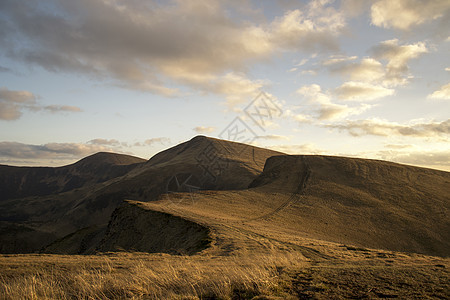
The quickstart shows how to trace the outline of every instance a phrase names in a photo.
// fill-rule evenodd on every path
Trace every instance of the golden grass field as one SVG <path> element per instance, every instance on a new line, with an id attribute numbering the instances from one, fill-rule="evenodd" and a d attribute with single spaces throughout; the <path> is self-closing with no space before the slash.
<path id="1" fill-rule="evenodd" d="M 357 249 L 350 247 L 342 247 L 340 251 L 336 250 L 335 257 L 328 259 L 310 260 L 297 251 L 276 251 L 258 254 L 223 256 L 202 255 L 184 256 L 161 254 L 129 253 L 106 253 L 102 255 L 86 256 L 42 255 L 1 255 L 0 260 L 0 299 L 7 299 L 266 299 L 366 299 L 389 298 L 412 299 L 447 299 L 450 295 L 449 260 L 433 257 Z"/>

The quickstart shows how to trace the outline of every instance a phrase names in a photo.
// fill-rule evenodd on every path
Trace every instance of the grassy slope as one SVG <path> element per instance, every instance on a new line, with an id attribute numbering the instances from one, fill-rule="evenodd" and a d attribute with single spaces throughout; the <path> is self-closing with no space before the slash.
<path id="1" fill-rule="evenodd" d="M 253 182 L 251 189 L 238 191 L 205 191 L 189 195 L 181 193 L 162 197 L 160 201 L 142 204 L 151 209 L 164 211 L 216 227 L 252 232 L 265 237 L 289 242 L 305 237 L 364 247 L 445 256 L 450 256 L 450 217 L 446 212 L 450 207 L 450 191 L 441 187 L 450 185 L 450 173 L 371 160 L 316 156 L 279 156 L 270 158 L 262 175 Z"/>

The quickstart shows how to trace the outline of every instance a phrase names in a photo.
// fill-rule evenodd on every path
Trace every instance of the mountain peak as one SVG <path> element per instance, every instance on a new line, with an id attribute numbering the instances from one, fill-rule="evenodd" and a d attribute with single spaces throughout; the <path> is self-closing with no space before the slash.
<path id="1" fill-rule="evenodd" d="M 124 154 L 120 154 L 109 152 L 100 152 L 93 154 L 82 159 L 75 163 L 74 165 L 83 165 L 87 164 L 92 165 L 101 165 L 105 164 L 114 165 L 128 165 L 145 162 L 145 160 L 137 157 Z"/>

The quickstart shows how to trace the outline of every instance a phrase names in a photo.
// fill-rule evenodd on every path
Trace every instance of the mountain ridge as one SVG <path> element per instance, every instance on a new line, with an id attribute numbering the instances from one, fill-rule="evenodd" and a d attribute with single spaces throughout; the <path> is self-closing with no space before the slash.
<path id="1" fill-rule="evenodd" d="M 27 245 L 27 251 L 33 252 L 47 246 L 46 252 L 77 254 L 95 249 L 115 249 L 115 244 L 105 235 L 112 216 L 125 200 L 134 200 L 140 207 L 192 221 L 212 230 L 220 239 L 212 242 L 214 250 L 228 253 L 228 240 L 242 248 L 256 247 L 243 232 L 279 241 L 287 238 L 293 241 L 306 238 L 365 247 L 448 256 L 450 224 L 448 216 L 450 194 L 443 187 L 450 185 L 450 172 L 404 165 L 378 160 L 317 155 L 289 155 L 263 148 L 201 136 L 160 152 L 122 175 L 96 184 L 51 195 L 14 199 L 0 203 L 0 215 L 5 226 L 17 226 L 15 239 L 6 232 L 0 233 L 0 241 L 22 241 L 29 237 L 29 230 L 34 230 L 43 236 L 43 242 Z M 115 221 L 112 236 L 117 242 L 124 241 L 119 247 L 147 251 L 169 251 L 149 244 L 137 244 L 120 238 L 120 232 L 130 230 Z M 135 229 L 145 232 L 144 224 L 162 225 L 140 217 Z M 130 211 L 137 217 L 141 209 L 118 210 L 123 213 Z M 184 232 L 175 228 L 173 234 Z M 101 248 L 99 242 L 109 246 Z M 163 222 L 172 222 L 170 217 Z M 156 213 L 144 213 L 149 216 Z M 121 219 L 120 213 L 115 217 Z"/>

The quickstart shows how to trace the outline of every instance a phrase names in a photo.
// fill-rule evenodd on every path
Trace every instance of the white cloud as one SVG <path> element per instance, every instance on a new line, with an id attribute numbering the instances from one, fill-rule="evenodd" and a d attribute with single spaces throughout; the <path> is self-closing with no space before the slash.
<path id="1" fill-rule="evenodd" d="M 380 85 L 384 88 L 394 87 L 406 84 L 412 76 L 409 72 L 408 64 L 410 60 L 414 59 L 429 51 L 425 43 L 421 42 L 410 44 L 399 44 L 398 39 L 384 41 L 370 49 L 374 57 L 365 57 L 359 60 L 356 56 L 347 57 L 345 56 L 332 56 L 320 64 L 328 69 L 333 74 L 337 74 L 348 78 L 353 81 L 375 84 Z M 380 62 L 381 59 L 384 63 Z"/>
<path id="2" fill-rule="evenodd" d="M 387 28 L 394 28 L 403 30 L 407 30 L 414 26 L 416 26 L 429 21 L 434 20 L 447 15 L 450 8 L 450 4 L 448 0 L 378 0 L 371 6 L 371 13 L 372 23 L 377 26 Z"/>
<path id="3" fill-rule="evenodd" d="M 335 73 L 341 75 L 348 76 L 351 80 L 356 81 L 371 82 L 378 81 L 385 76 L 385 70 L 383 65 L 378 61 L 372 58 L 364 58 L 359 61 L 356 61 L 357 57 L 351 57 L 351 59 L 343 59 L 339 60 L 333 59 L 329 59 L 323 62 L 323 65 L 329 69 L 331 73 Z"/>
<path id="4" fill-rule="evenodd" d="M 121 144 L 118 140 L 114 139 L 106 139 L 98 138 L 89 141 L 88 144 L 103 145 L 113 146 L 117 146 Z"/>
<path id="5" fill-rule="evenodd" d="M 297 90 L 296 93 L 304 97 L 308 102 L 308 107 L 304 108 L 309 108 L 313 110 L 318 120 L 335 120 L 347 117 L 351 115 L 356 115 L 361 113 L 366 110 L 371 106 L 367 105 L 360 105 L 356 107 L 350 107 L 347 105 L 333 103 L 330 96 L 322 91 L 320 86 L 316 84 L 304 86 Z"/>
<path id="6" fill-rule="evenodd" d="M 410 77 L 408 65 L 409 60 L 416 58 L 423 54 L 428 52 L 425 42 L 418 42 L 414 44 L 399 45 L 398 39 L 393 39 L 391 40 L 384 41 L 371 49 L 371 50 L 376 58 L 385 60 L 387 61 L 385 75 L 383 79 L 383 83 L 388 86 L 395 86 L 407 83 L 407 77 Z"/>
<path id="7" fill-rule="evenodd" d="M 295 121 L 299 122 L 300 123 L 311 123 L 312 121 L 311 116 L 304 114 L 295 114 L 293 117 Z"/>
<path id="8" fill-rule="evenodd" d="M 217 129 L 214 127 L 208 127 L 202 126 L 198 126 L 193 129 L 193 130 L 198 133 L 210 133 L 215 131 Z"/>
<path id="9" fill-rule="evenodd" d="M 347 62 L 356 60 L 359 57 L 355 56 L 352 56 L 350 57 L 342 55 L 332 55 L 327 59 L 322 62 L 322 65 L 326 66 L 339 64 L 342 63 L 347 63 Z"/>
<path id="10" fill-rule="evenodd" d="M 312 143 L 305 143 L 307 144 L 295 145 L 278 145 L 268 146 L 267 148 L 277 151 L 292 155 L 307 154 L 317 154 L 315 155 L 327 153 L 326 152 L 326 151 L 322 149 L 319 148 L 316 144 Z"/>
<path id="11" fill-rule="evenodd" d="M 291 139 L 287 136 L 277 135 L 266 135 L 262 136 L 257 136 L 258 139 L 271 140 L 287 140 Z"/>
<path id="12" fill-rule="evenodd" d="M 428 95 L 428 98 L 433 99 L 439 99 L 450 100 L 450 83 L 448 83 L 432 93 L 433 94 Z"/>
<path id="13" fill-rule="evenodd" d="M 275 20 L 271 25 L 270 31 L 271 35 L 271 40 L 274 44 L 283 49 L 291 49 L 313 51 L 319 49 L 332 49 L 334 50 L 338 48 L 334 35 L 342 30 L 345 25 L 345 20 L 343 15 L 332 7 L 327 5 L 326 1 L 311 1 L 308 6 L 305 13 L 297 9 L 288 12 L 282 17 Z"/>
<path id="14" fill-rule="evenodd" d="M 379 85 L 375 85 L 368 83 L 363 82 L 359 82 L 349 81 L 351 82 L 346 82 L 339 87 L 335 89 L 335 92 L 339 98 L 344 100 L 361 101 L 368 101 L 384 97 L 389 96 L 394 94 L 394 90 L 392 89 L 385 88 Z"/>

